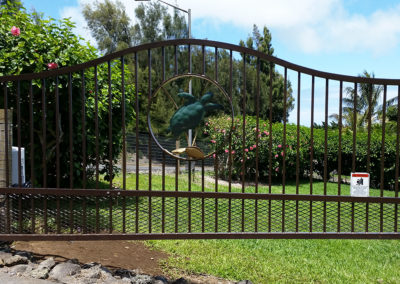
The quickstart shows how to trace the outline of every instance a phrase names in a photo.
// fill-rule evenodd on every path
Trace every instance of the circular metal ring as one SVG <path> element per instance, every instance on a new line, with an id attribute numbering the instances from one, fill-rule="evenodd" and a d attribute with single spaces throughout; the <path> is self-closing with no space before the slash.
<path id="1" fill-rule="evenodd" d="M 229 104 L 231 111 L 231 126 L 229 130 L 229 136 L 230 138 L 233 126 L 234 118 L 234 112 L 231 98 L 223 88 L 218 82 L 205 75 L 193 73 L 182 74 L 176 75 L 166 80 L 164 80 L 161 84 L 155 91 L 150 98 L 148 109 L 148 115 L 147 117 L 149 130 L 152 137 L 155 142 L 160 149 L 165 153 L 171 156 L 176 159 L 187 161 L 191 161 L 202 160 L 207 158 L 215 154 L 215 151 L 208 154 L 203 158 L 198 159 L 190 158 L 192 157 L 187 158 L 176 155 L 163 147 L 156 138 L 151 126 L 150 107 L 154 99 L 160 91 L 165 85 L 174 81 L 178 79 L 185 78 L 198 78 L 209 82 L 218 88 L 227 100 Z"/>

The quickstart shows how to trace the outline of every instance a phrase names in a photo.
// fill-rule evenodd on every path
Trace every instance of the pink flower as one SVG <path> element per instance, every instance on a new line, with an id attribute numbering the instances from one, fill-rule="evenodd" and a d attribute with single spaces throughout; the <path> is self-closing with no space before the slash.
<path id="1" fill-rule="evenodd" d="M 276 154 L 275 157 L 276 158 L 280 155 Z"/>
<path id="2" fill-rule="evenodd" d="M 266 127 L 266 124 L 264 122 L 263 126 Z"/>
<path id="3" fill-rule="evenodd" d="M 261 134 L 259 134 L 258 137 L 261 137 Z"/>
<path id="4" fill-rule="evenodd" d="M 229 153 L 229 150 L 227 149 L 225 149 L 225 153 Z"/>
<path id="5" fill-rule="evenodd" d="M 231 154 L 235 154 L 235 150 L 232 150 Z"/>
<path id="6" fill-rule="evenodd" d="M 222 131 L 221 129 L 221 133 L 224 133 L 225 135 L 226 131 L 224 128 Z"/>
<path id="7" fill-rule="evenodd" d="M 215 159 L 216 158 L 216 154 L 213 154 L 213 158 Z"/>
<path id="8" fill-rule="evenodd" d="M 282 150 L 281 155 L 282 156 L 284 156 L 284 152 Z"/>
<path id="9" fill-rule="evenodd" d="M 246 148 L 246 149 L 243 150 L 246 152 L 250 151 Z"/>
<path id="10" fill-rule="evenodd" d="M 48 62 L 47 66 L 50 70 L 53 69 L 54 69 L 58 68 L 58 64 L 53 62 L 49 63 Z"/>
<path id="11" fill-rule="evenodd" d="M 215 140 L 211 140 L 211 143 L 215 144 L 217 142 Z"/>
<path id="12" fill-rule="evenodd" d="M 262 132 L 266 135 L 269 135 L 269 132 L 267 131 Z"/>
<path id="13" fill-rule="evenodd" d="M 250 146 L 250 150 L 253 150 L 253 148 L 254 147 Z"/>
<path id="14" fill-rule="evenodd" d="M 281 148 L 283 146 L 280 144 L 276 147 Z"/>
<path id="15" fill-rule="evenodd" d="M 19 36 L 20 34 L 20 28 L 19 28 L 15 26 L 14 25 L 11 29 L 11 32 L 13 36 Z"/>
<path id="16" fill-rule="evenodd" d="M 278 166 L 275 170 L 277 173 L 279 171 L 279 167 Z"/>
<path id="17" fill-rule="evenodd" d="M 253 148 L 256 148 L 256 144 L 255 145 L 254 143 Z"/>
<path id="18" fill-rule="evenodd" d="M 205 126 L 208 126 L 209 125 L 207 121 L 205 124 Z"/>
<path id="19" fill-rule="evenodd" d="M 209 134 L 205 131 L 203 132 L 205 136 L 206 135 Z"/>

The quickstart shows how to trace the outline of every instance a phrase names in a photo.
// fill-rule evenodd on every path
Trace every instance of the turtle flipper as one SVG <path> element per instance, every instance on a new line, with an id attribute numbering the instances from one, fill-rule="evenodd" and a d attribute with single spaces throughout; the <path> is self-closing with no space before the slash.
<path id="1" fill-rule="evenodd" d="M 201 97 L 200 102 L 204 105 L 209 102 L 212 98 L 213 97 L 213 93 L 209 92 L 207 93 Z"/>
<path id="2" fill-rule="evenodd" d="M 211 103 L 209 103 L 205 105 L 204 108 L 206 112 L 213 110 L 219 109 L 222 110 L 223 108 L 223 106 L 219 104 Z"/>
<path id="3" fill-rule="evenodd" d="M 182 93 L 178 93 L 178 97 L 186 99 L 185 100 L 185 105 L 189 105 L 194 103 L 195 101 L 196 103 L 196 99 L 192 94 L 184 92 L 180 92 Z"/>

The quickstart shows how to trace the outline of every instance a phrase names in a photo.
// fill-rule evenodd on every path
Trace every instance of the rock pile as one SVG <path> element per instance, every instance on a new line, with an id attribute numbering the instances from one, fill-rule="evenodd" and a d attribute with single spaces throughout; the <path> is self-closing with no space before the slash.
<path id="1" fill-rule="evenodd" d="M 6 273 L 11 276 L 23 278 L 30 278 L 34 284 L 33 279 L 37 279 L 40 284 L 39 279 L 44 279 L 51 283 L 84 284 L 176 284 L 188 284 L 192 282 L 182 278 L 175 280 L 169 280 L 163 276 L 153 276 L 141 274 L 137 271 L 124 269 L 118 269 L 112 271 L 98 263 L 89 263 L 81 265 L 76 259 L 71 259 L 65 262 L 58 263 L 51 257 L 40 262 L 40 263 L 33 258 L 31 253 L 24 251 L 12 251 L 8 245 L 2 245 L 0 248 L 0 273 Z M 245 284 L 251 284 L 251 281 L 242 281 L 236 283 Z"/>

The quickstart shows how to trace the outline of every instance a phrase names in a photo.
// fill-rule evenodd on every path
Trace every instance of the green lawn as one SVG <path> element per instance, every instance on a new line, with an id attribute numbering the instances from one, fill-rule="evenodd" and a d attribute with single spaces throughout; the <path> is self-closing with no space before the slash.
<path id="1" fill-rule="evenodd" d="M 172 255 L 164 264 L 167 271 L 172 274 L 188 273 L 213 275 L 233 280 L 248 279 L 255 283 L 400 283 L 400 242 L 396 240 L 182 240 L 147 242 L 149 246 L 168 252 Z M 245 203 L 246 232 L 254 230 L 254 214 L 255 206 L 254 201 L 248 199 Z M 187 213 L 189 206 L 183 199 L 179 204 L 179 220 L 178 231 L 185 231 L 187 227 Z M 365 204 L 355 204 L 356 215 L 355 230 L 364 231 L 365 215 L 358 212 L 365 212 Z M 205 231 L 213 232 L 215 226 L 215 202 L 210 202 L 206 208 L 209 212 Z M 342 205 L 342 231 L 350 231 L 350 206 Z M 218 206 L 219 228 L 226 229 L 226 202 L 221 200 Z M 379 229 L 379 206 L 370 205 L 369 218 L 375 229 Z M 191 206 L 192 230 L 200 230 L 199 218 L 192 215 L 199 210 L 199 203 L 193 200 Z M 281 204 L 274 209 L 277 215 L 272 218 L 272 231 L 281 231 Z M 313 227 L 318 231 L 322 229 L 321 205 L 314 209 Z M 309 208 L 308 203 L 303 209 L 300 229 L 307 231 L 309 227 Z M 175 176 L 165 176 L 165 190 L 175 190 Z M 162 190 L 162 181 L 160 176 L 152 175 L 152 190 Z M 139 189 L 148 189 L 149 175 L 140 175 Z M 324 186 L 322 182 L 314 182 L 313 187 L 313 194 L 323 194 Z M 385 216 L 383 227 L 389 231 L 393 230 L 392 216 Z M 187 190 L 188 184 L 187 177 L 182 175 L 179 180 L 179 190 Z M 327 219 L 327 230 L 336 231 L 337 219 Z M 128 175 L 126 188 L 135 189 L 135 175 Z M 289 215 L 290 208 L 285 207 L 288 221 L 287 230 L 293 230 L 293 216 Z M 337 184 L 327 183 L 327 193 L 333 195 L 337 194 Z M 201 180 L 198 175 L 192 186 L 193 191 L 201 190 Z M 311 186 L 305 181 L 300 187 L 300 193 L 308 194 Z M 232 228 L 240 231 L 241 212 L 237 212 L 237 223 L 232 222 Z M 260 221 L 267 216 L 259 211 L 259 229 L 267 229 L 267 224 Z M 152 198 L 153 214 L 159 210 L 159 200 Z M 286 186 L 286 193 L 296 193 L 296 188 L 293 183 Z M 337 203 L 327 209 L 335 211 L 327 216 L 337 216 Z M 272 193 L 281 193 L 283 188 L 279 185 L 272 187 Z M 342 195 L 349 195 L 349 185 L 342 185 Z M 141 202 L 145 213 L 149 203 L 145 197 Z M 379 196 L 380 191 L 371 189 L 371 196 Z M 153 220 L 153 230 L 159 231 L 158 222 Z M 214 187 L 209 183 L 205 191 L 215 191 Z M 268 192 L 268 187 L 260 186 L 259 192 Z M 219 186 L 219 191 L 228 192 L 227 186 Z M 169 210 L 174 211 L 174 201 L 171 199 Z M 254 192 L 254 187 L 246 187 L 246 192 Z M 141 219 L 144 229 L 148 225 L 145 220 Z M 232 188 L 232 191 L 240 192 L 242 188 Z M 393 196 L 393 192 L 385 192 L 385 196 Z M 241 210 L 241 200 L 236 206 Z M 294 206 L 287 201 L 285 206 Z"/>

